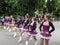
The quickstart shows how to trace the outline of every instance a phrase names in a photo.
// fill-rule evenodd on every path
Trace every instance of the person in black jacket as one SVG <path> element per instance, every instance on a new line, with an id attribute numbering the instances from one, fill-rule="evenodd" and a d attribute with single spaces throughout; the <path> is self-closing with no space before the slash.
<path id="1" fill-rule="evenodd" d="M 31 19 L 32 21 L 29 26 L 28 35 L 26 39 L 26 44 L 24 45 L 28 45 L 29 40 L 32 35 L 34 39 L 36 41 L 35 45 L 37 45 L 37 41 L 36 37 L 35 37 L 37 33 L 36 31 L 36 27 L 37 23 L 36 25 L 36 19 L 34 18 Z"/>
<path id="2" fill-rule="evenodd" d="M 41 37 L 40 41 L 40 45 L 43 45 L 44 43 L 44 39 L 45 41 L 45 45 L 49 45 L 49 39 L 50 39 L 52 35 L 51 34 L 55 29 L 53 24 L 52 23 L 49 19 L 50 19 L 50 14 L 46 14 L 44 17 L 44 23 L 43 21 L 39 28 L 40 30 L 40 37 Z M 53 29 L 49 30 L 50 26 L 52 28 Z M 44 27 L 43 28 L 43 29 L 40 28 Z"/>

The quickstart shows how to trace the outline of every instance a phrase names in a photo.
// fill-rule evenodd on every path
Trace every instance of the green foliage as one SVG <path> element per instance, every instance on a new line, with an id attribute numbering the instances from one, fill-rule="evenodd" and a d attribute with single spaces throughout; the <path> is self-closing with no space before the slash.
<path id="1" fill-rule="evenodd" d="M 57 14 L 59 18 L 60 14 L 60 0 L 54 0 L 50 1 L 52 0 L 47 0 L 47 3 L 46 0 L 0 0 L 0 15 L 4 14 L 5 15 L 10 15 L 17 16 L 15 15 L 19 16 L 17 15 L 23 15 L 28 12 L 30 15 L 31 16 L 33 16 L 35 11 L 38 10 L 39 10 L 39 14 L 44 14 L 49 12 L 50 13 L 54 16 L 57 16 Z"/>
<path id="2" fill-rule="evenodd" d="M 6 2 L 8 4 L 6 8 L 6 12 L 8 9 L 8 13 L 7 11 L 6 14 L 11 15 L 23 15 L 28 12 L 31 16 L 33 15 L 36 10 L 37 0 L 5 0 L 5 4 Z"/>

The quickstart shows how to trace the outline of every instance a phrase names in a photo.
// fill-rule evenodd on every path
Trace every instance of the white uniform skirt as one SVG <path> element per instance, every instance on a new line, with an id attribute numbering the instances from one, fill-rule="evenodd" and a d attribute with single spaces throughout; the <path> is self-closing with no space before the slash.
<path id="1" fill-rule="evenodd" d="M 4 25 L 9 25 L 9 22 L 4 22 Z"/>
<path id="2" fill-rule="evenodd" d="M 27 27 L 22 27 L 22 30 L 27 31 L 28 31 L 28 27 L 26 26 Z"/>
<path id="3" fill-rule="evenodd" d="M 51 36 L 47 36 L 47 37 L 40 34 L 40 36 L 39 34 L 40 38 L 47 39 L 51 39 Z"/>
<path id="4" fill-rule="evenodd" d="M 20 27 L 21 28 L 16 27 L 14 28 L 17 30 L 22 30 L 24 28 Z"/>
<path id="5" fill-rule="evenodd" d="M 27 34 L 32 36 L 36 36 L 37 34 L 37 32 L 35 31 L 31 32 L 28 32 Z"/>

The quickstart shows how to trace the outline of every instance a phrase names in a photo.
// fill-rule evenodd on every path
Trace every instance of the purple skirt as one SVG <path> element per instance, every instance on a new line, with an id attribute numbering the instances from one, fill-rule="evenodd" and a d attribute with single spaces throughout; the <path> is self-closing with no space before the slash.
<path id="1" fill-rule="evenodd" d="M 16 25 L 17 28 L 22 28 L 22 26 L 20 25 Z"/>
<path id="2" fill-rule="evenodd" d="M 4 22 L 4 25 L 9 25 L 9 22 Z"/>
<path id="3" fill-rule="evenodd" d="M 29 30 L 28 35 L 36 36 L 37 32 L 35 31 L 30 31 Z"/>
<path id="4" fill-rule="evenodd" d="M 16 29 L 18 30 L 22 30 L 22 26 L 18 25 L 16 25 Z"/>
<path id="5" fill-rule="evenodd" d="M 9 22 L 9 24 L 12 24 L 12 22 Z"/>
<path id="6" fill-rule="evenodd" d="M 50 37 L 52 35 L 50 34 L 41 33 L 42 36 L 46 37 Z"/>
<path id="7" fill-rule="evenodd" d="M 37 32 L 28 32 L 31 34 L 37 34 Z"/>
<path id="8" fill-rule="evenodd" d="M 51 34 L 40 34 L 40 38 L 46 39 L 50 39 L 51 38 Z"/>
<path id="9" fill-rule="evenodd" d="M 28 30 L 28 26 L 25 26 L 25 28 L 24 26 L 22 30 Z"/>

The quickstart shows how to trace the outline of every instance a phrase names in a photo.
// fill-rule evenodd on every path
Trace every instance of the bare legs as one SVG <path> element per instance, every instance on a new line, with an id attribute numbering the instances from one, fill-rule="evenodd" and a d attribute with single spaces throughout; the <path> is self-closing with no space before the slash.
<path id="1" fill-rule="evenodd" d="M 40 40 L 40 45 L 43 45 L 44 41 L 44 39 L 42 37 Z"/>
<path id="2" fill-rule="evenodd" d="M 26 42 L 25 45 L 28 45 L 29 40 L 31 36 L 32 35 L 28 35 L 26 38 Z M 35 36 L 33 36 L 33 38 L 36 42 L 35 41 L 35 45 L 37 45 L 37 40 Z"/>
<path id="3" fill-rule="evenodd" d="M 45 45 L 49 45 L 49 39 L 45 39 L 41 38 L 40 41 L 40 45 L 43 45 L 44 43 L 45 40 Z"/>
<path id="4" fill-rule="evenodd" d="M 22 34 L 26 31 L 22 30 L 21 29 L 20 36 L 18 41 L 19 43 L 22 39 Z"/>
<path id="5" fill-rule="evenodd" d="M 49 39 L 45 39 L 45 45 L 49 45 Z"/>

